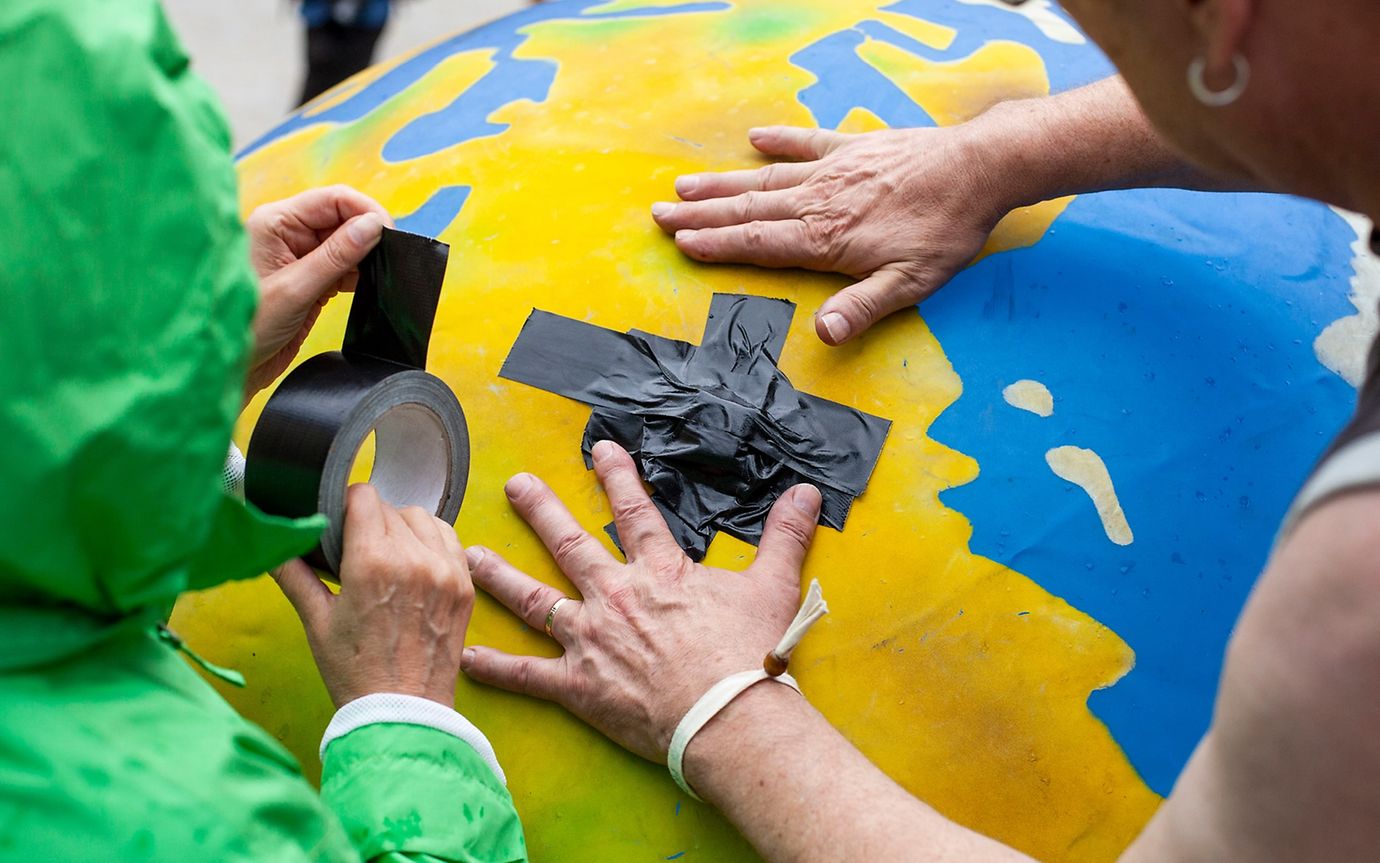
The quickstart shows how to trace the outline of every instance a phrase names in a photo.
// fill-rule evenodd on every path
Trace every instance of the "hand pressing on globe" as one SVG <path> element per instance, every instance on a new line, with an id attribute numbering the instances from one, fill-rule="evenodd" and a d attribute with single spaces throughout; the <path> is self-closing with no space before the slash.
<path id="1" fill-rule="evenodd" d="M 680 550 L 643 486 L 631 456 L 615 444 L 603 441 L 593 449 L 595 470 L 605 490 L 628 561 L 621 564 L 579 524 L 547 485 L 530 474 L 519 474 L 504 487 L 511 504 L 530 525 L 582 596 L 562 602 L 551 620 L 551 634 L 565 649 L 560 659 L 514 656 L 484 646 L 466 649 L 462 669 L 471 679 L 558 703 L 630 751 L 664 764 L 671 736 L 684 714 L 711 686 L 730 674 L 760 667 L 793 618 L 800 601 L 800 571 L 818 519 L 821 498 L 817 489 L 803 484 L 786 491 L 770 512 L 754 563 L 742 573 L 696 565 Z M 539 632 L 563 593 L 517 569 L 491 550 L 472 545 L 467 552 L 474 582 Z"/>
<path id="2" fill-rule="evenodd" d="M 345 185 L 314 189 L 255 209 L 246 221 L 252 264 L 260 280 L 260 301 L 253 323 L 254 345 L 248 372 L 246 399 L 272 383 L 291 364 L 325 304 L 340 292 L 353 292 L 358 278 L 357 264 L 377 245 L 384 227 L 394 224 L 387 211 L 371 198 Z"/>
<path id="3" fill-rule="evenodd" d="M 771 158 L 790 159 L 757 169 L 686 175 L 677 179 L 676 190 L 683 203 L 656 203 L 651 210 L 658 225 L 674 235 L 678 248 L 699 261 L 746 263 L 769 267 L 795 267 L 843 273 L 860 281 L 829 298 L 815 314 L 818 337 L 832 346 L 848 342 L 894 311 L 912 306 L 939 289 L 978 254 L 995 225 L 1013 206 L 985 173 L 976 135 L 968 128 L 886 130 L 862 134 L 779 126 L 754 129 L 748 135 L 753 146 Z"/>

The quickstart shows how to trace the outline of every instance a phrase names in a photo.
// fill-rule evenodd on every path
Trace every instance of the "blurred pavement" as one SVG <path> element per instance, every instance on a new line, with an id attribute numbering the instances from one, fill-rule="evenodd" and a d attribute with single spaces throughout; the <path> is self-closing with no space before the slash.
<path id="1" fill-rule="evenodd" d="M 162 0 L 192 59 L 193 67 L 215 87 L 231 119 L 237 149 L 280 121 L 293 107 L 304 75 L 303 56 L 304 33 L 295 4 L 288 0 Z M 526 7 L 526 0 L 408 0 L 398 3 L 374 59 L 381 60 Z"/>

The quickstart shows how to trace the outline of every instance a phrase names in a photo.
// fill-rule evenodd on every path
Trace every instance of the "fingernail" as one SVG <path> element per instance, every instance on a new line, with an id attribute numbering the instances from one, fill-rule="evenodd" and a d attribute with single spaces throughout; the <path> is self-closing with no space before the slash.
<path id="1" fill-rule="evenodd" d="M 821 495 L 817 488 L 809 485 L 803 485 L 796 488 L 793 498 L 793 503 L 798 509 L 812 517 L 818 516 L 822 501 Z"/>
<path id="2" fill-rule="evenodd" d="M 596 463 L 601 462 L 614 454 L 614 444 L 606 440 L 598 442 L 593 448 L 592 453 L 593 459 Z"/>
<path id="3" fill-rule="evenodd" d="M 472 569 L 477 568 L 485 556 L 485 551 L 480 547 L 472 546 L 466 549 L 465 554 L 468 566 Z"/>
<path id="4" fill-rule="evenodd" d="M 678 178 L 675 182 L 675 189 L 678 194 L 682 196 L 693 193 L 700 185 L 700 178 L 695 175 L 687 175 Z"/>
<path id="5" fill-rule="evenodd" d="M 346 229 L 352 242 L 359 246 L 367 245 L 377 240 L 380 235 L 383 224 L 381 219 L 376 213 L 368 213 L 353 220 L 346 225 Z"/>
<path id="6" fill-rule="evenodd" d="M 525 473 L 521 473 L 511 478 L 505 485 L 505 492 L 510 499 L 516 499 L 525 493 L 533 485 L 533 479 L 532 475 Z"/>
<path id="7" fill-rule="evenodd" d="M 677 243 L 687 242 L 693 238 L 696 232 L 695 230 L 689 229 L 684 229 L 676 232 L 675 239 Z"/>
<path id="8" fill-rule="evenodd" d="M 651 210 L 652 215 L 656 218 L 661 218 L 667 216 L 674 210 L 674 205 L 666 202 L 657 202 L 652 205 Z"/>
<path id="9" fill-rule="evenodd" d="M 850 334 L 851 328 L 847 320 L 840 313 L 832 312 L 823 315 L 820 319 L 820 324 L 835 343 L 843 342 Z"/>
<path id="10" fill-rule="evenodd" d="M 464 669 L 471 667 L 475 659 L 475 651 L 471 648 L 466 648 L 462 651 L 461 662 L 461 668 Z"/>

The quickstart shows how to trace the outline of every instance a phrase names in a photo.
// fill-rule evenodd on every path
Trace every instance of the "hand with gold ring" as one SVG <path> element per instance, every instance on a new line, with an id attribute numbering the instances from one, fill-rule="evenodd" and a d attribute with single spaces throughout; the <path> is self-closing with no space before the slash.
<path id="1" fill-rule="evenodd" d="M 544 624 L 544 629 L 547 636 L 554 638 L 553 627 L 555 616 L 562 604 L 571 601 L 569 597 L 563 596 L 555 601 L 547 613 Z"/>
<path id="2" fill-rule="evenodd" d="M 530 473 L 517 475 L 504 488 L 514 508 L 529 523 L 583 598 L 577 601 L 514 567 L 493 551 L 474 545 L 467 550 L 474 582 L 535 629 L 542 628 L 566 649 L 560 658 L 509 655 L 487 647 L 468 648 L 461 662 L 465 674 L 474 680 L 557 702 L 634 753 L 663 764 L 675 725 L 702 694 L 726 675 L 760 666 L 793 617 L 800 601 L 800 570 L 818 520 L 820 493 L 809 485 L 788 489 L 769 514 L 755 562 L 742 573 L 694 564 L 675 543 L 662 517 L 648 496 L 631 457 L 617 445 L 605 441 L 594 448 L 595 471 L 605 490 L 628 558 L 620 563 L 600 541 L 583 529 L 548 486 Z"/>

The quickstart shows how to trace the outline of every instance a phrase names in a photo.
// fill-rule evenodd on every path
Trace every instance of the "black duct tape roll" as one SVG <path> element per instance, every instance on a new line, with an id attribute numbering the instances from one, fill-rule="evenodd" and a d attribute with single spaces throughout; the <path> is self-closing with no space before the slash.
<path id="1" fill-rule="evenodd" d="M 342 349 L 312 357 L 292 371 L 268 401 L 252 435 L 246 458 L 245 497 L 265 512 L 294 518 L 324 512 L 330 520 L 319 547 L 306 557 L 311 564 L 334 574 L 340 569 L 346 486 L 356 455 L 371 431 L 375 434 L 375 458 L 370 481 L 384 500 L 396 506 L 420 506 L 453 525 L 459 512 L 468 479 L 470 438 L 459 401 L 444 382 L 423 370 L 448 255 L 448 246 L 433 239 L 386 229 L 378 247 L 363 261 Z"/>

